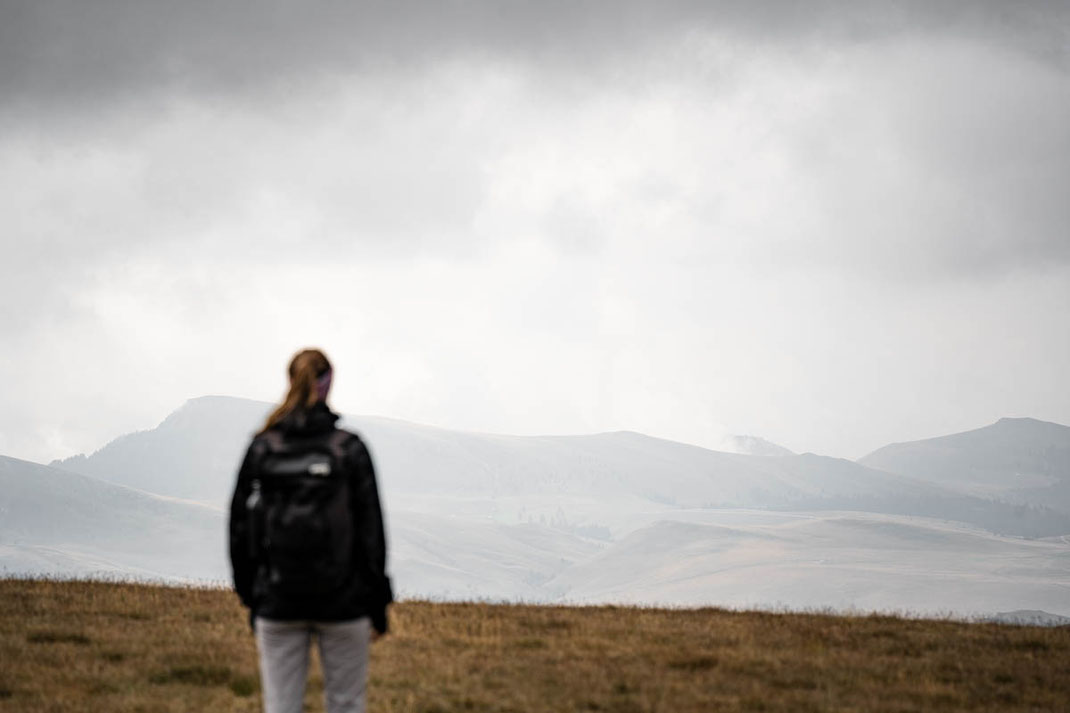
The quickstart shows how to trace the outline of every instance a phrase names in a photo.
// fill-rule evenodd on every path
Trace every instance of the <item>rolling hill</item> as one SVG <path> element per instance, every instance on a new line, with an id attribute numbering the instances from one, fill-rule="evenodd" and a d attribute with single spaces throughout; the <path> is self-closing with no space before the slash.
<path id="1" fill-rule="evenodd" d="M 815 454 L 757 455 L 719 452 L 629 432 L 566 436 L 523 437 L 454 431 L 377 417 L 349 416 L 342 424 L 361 432 L 371 448 L 381 483 L 390 551 L 388 566 L 400 596 L 460 600 L 857 608 L 981 614 L 1031 609 L 1070 615 L 1065 592 L 1070 583 L 1070 528 L 1066 514 L 1033 505 L 1000 503 L 925 480 Z M 190 400 L 155 428 L 119 437 L 94 453 L 45 466 L 9 458 L 0 459 L 0 568 L 10 573 L 114 574 L 171 579 L 227 580 L 224 510 L 248 439 L 272 405 L 243 399 L 213 396 Z"/>
<path id="2" fill-rule="evenodd" d="M 1009 502 L 1053 508 L 1070 515 L 1070 427 L 1029 418 L 1004 418 L 991 425 L 970 431 L 918 441 L 892 444 L 879 449 L 859 460 L 863 465 L 919 479 L 942 487 L 977 496 L 998 498 Z"/>
<path id="3" fill-rule="evenodd" d="M 202 505 L 180 502 L 59 469 L 0 455 L 0 571 L 11 573 L 135 576 L 148 579 L 187 580 L 221 579 L 226 573 L 224 524 L 222 513 Z"/>

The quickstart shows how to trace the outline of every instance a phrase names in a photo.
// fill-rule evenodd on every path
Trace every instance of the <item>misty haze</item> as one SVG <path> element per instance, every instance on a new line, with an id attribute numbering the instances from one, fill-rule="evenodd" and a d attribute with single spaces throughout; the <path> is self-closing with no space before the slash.
<path id="1" fill-rule="evenodd" d="M 391 546 L 390 567 L 402 597 L 572 603 L 627 603 L 873 611 L 976 617 L 1029 609 L 1070 618 L 1067 590 L 1070 562 L 1070 427 L 1026 418 L 1007 418 L 973 431 L 880 448 L 857 462 L 789 451 L 756 436 L 728 439 L 738 453 L 711 450 L 625 431 L 571 436 L 511 436 L 449 430 L 378 417 L 346 416 L 343 424 L 361 433 L 370 445 L 379 472 Z M 40 465 L 11 458 L 0 460 L 3 567 L 10 573 L 131 576 L 154 579 L 227 581 L 229 575 L 222 546 L 226 507 L 246 440 L 272 409 L 271 403 L 209 395 L 188 401 L 154 428 L 123 435 L 94 452 Z"/>

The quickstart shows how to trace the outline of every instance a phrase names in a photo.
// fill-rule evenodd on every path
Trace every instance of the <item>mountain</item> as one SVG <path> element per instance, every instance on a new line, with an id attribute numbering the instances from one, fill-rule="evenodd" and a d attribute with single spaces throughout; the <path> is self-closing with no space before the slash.
<path id="1" fill-rule="evenodd" d="M 0 455 L 0 569 L 8 574 L 110 574 L 169 579 L 222 579 L 230 574 L 225 559 L 225 532 L 222 512 L 201 505 L 179 502 L 67 471 Z"/>
<path id="2" fill-rule="evenodd" d="M 1070 427 L 1029 418 L 1004 418 L 991 425 L 970 431 L 917 441 L 893 444 L 879 449 L 859 460 L 863 465 L 911 477 L 967 494 L 996 498 L 1019 504 L 1049 507 L 1070 514 Z"/>
<path id="3" fill-rule="evenodd" d="M 460 501 L 475 502 L 477 511 L 489 502 L 518 504 L 515 521 L 523 521 L 519 503 L 559 503 L 553 511 L 527 510 L 532 517 L 552 517 L 563 504 L 563 518 L 580 524 L 573 512 L 584 509 L 583 524 L 606 527 L 614 511 L 634 511 L 637 507 L 856 510 L 937 517 L 973 523 L 1004 534 L 1044 536 L 1070 533 L 1070 518 L 1039 507 L 1015 508 L 845 460 L 809 454 L 773 457 L 726 453 L 625 431 L 585 435 L 527 437 L 455 431 L 379 417 L 344 416 L 342 424 L 361 433 L 370 446 L 385 497 L 398 499 L 429 514 L 452 515 Z M 219 509 L 227 505 L 236 472 L 249 439 L 273 405 L 220 395 L 190 399 L 154 429 L 121 436 L 93 454 L 54 462 L 54 466 L 160 494 L 203 502 Z"/>
<path id="4" fill-rule="evenodd" d="M 617 514 L 628 526 L 613 523 L 619 537 L 593 537 L 560 518 L 544 522 L 502 523 L 480 512 L 457 512 L 449 516 L 389 507 L 386 514 L 390 571 L 399 596 L 437 599 L 583 603 L 629 603 L 803 609 L 899 610 L 917 614 L 957 613 L 964 616 L 1026 607 L 1070 616 L 1065 591 L 1070 559 L 1066 538 L 1031 540 L 996 535 L 977 528 L 921 518 L 854 512 L 778 512 L 766 510 L 682 509 L 663 506 L 638 508 Z M 180 502 L 15 458 L 0 458 L 0 573 L 128 577 L 173 580 L 228 581 L 223 513 L 201 505 Z"/>
<path id="5" fill-rule="evenodd" d="M 372 453 L 384 495 L 430 514 L 449 516 L 466 500 L 478 511 L 491 504 L 516 503 L 514 522 L 524 522 L 524 516 L 551 518 L 561 509 L 561 518 L 580 526 L 606 527 L 614 512 L 650 508 L 763 508 L 789 510 L 859 510 L 943 518 L 973 523 L 1001 533 L 1036 536 L 1070 533 L 1070 518 L 1040 508 L 1018 509 L 840 459 L 808 454 L 772 457 L 721 452 L 626 431 L 586 435 L 527 437 L 455 431 L 379 417 L 345 416 L 341 424 L 362 433 Z M 52 462 L 54 466 L 160 494 L 226 507 L 245 446 L 273 405 L 234 397 L 209 396 L 189 400 L 156 428 L 119 437 L 91 455 Z M 552 509 L 519 510 L 539 502 L 557 505 Z"/>
<path id="6" fill-rule="evenodd" d="M 209 396 L 191 400 L 165 418 L 157 427 L 120 436 L 89 456 L 79 455 L 50 462 L 51 466 L 154 493 L 203 502 L 217 508 L 224 507 L 249 439 L 272 408 L 271 404 L 251 400 Z"/>
<path id="7" fill-rule="evenodd" d="M 1036 609 L 1066 617 L 1065 588 L 1070 568 L 1068 516 L 1035 506 L 1000 503 L 853 462 L 811 454 L 770 456 L 720 452 L 625 431 L 575 436 L 522 437 L 455 431 L 376 417 L 346 416 L 342 424 L 361 433 L 371 449 L 381 484 L 389 545 L 388 567 L 401 596 L 464 599 L 877 609 L 969 613 Z M 121 436 L 94 453 L 44 465 L 0 458 L 0 571 L 226 580 L 225 508 L 245 446 L 272 404 L 212 395 L 190 400 L 153 429 Z"/>
<path id="8" fill-rule="evenodd" d="M 203 505 L 177 501 L 36 463 L 0 456 L 0 575 L 104 576 L 173 581 L 178 580 L 229 582 L 225 514 Z M 387 514 L 391 547 L 390 562 L 400 595 L 460 599 L 531 599 L 539 586 L 576 561 L 586 559 L 601 550 L 604 545 L 554 527 L 459 520 L 393 510 Z"/>

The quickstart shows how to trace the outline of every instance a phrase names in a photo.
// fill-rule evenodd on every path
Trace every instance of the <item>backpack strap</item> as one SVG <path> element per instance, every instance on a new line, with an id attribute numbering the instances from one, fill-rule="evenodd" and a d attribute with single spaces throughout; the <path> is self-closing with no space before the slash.
<path id="1" fill-rule="evenodd" d="M 333 454 L 341 464 L 347 464 L 348 456 L 348 444 L 355 438 L 359 438 L 354 434 L 346 430 L 336 428 L 328 438 L 327 444 Z"/>
<path id="2" fill-rule="evenodd" d="M 282 435 L 278 430 L 270 429 L 260 434 L 269 447 L 269 451 L 279 451 L 284 450 L 284 443 Z"/>
<path id="3" fill-rule="evenodd" d="M 352 440 L 360 438 L 355 434 L 343 429 L 336 428 L 327 437 L 326 444 L 332 456 L 341 464 L 346 464 L 348 460 L 348 447 Z M 291 451 L 293 446 L 287 446 L 282 432 L 270 429 L 262 434 L 268 453 L 281 453 Z"/>

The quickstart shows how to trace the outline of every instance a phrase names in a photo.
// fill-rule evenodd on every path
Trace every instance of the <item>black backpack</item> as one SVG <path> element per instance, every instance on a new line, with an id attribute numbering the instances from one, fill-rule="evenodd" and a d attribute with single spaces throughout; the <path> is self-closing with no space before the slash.
<path id="1" fill-rule="evenodd" d="M 252 491 L 246 503 L 250 517 L 250 551 L 271 590 L 284 595 L 315 595 L 336 591 L 354 571 L 353 546 L 355 525 L 350 503 L 350 490 L 346 459 L 346 444 L 354 435 L 344 430 L 336 429 L 330 433 L 287 441 L 279 432 L 270 430 L 263 433 L 268 449 L 261 459 L 257 475 L 251 482 Z"/>

